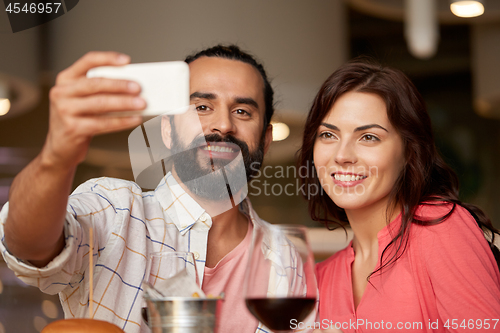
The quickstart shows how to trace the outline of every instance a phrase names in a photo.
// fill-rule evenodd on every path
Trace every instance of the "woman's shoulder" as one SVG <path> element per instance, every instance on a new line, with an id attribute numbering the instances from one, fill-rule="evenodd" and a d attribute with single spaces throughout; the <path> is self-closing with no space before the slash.
<path id="1" fill-rule="evenodd" d="M 419 249 L 420 253 L 426 257 L 434 256 L 438 251 L 442 254 L 446 252 L 457 255 L 461 253 L 465 255 L 472 252 L 480 253 L 487 253 L 489 249 L 483 232 L 478 225 L 476 221 L 466 208 L 458 204 L 440 202 L 442 203 L 425 203 L 419 206 L 416 213 L 416 218 L 423 221 L 427 221 L 431 224 L 414 224 L 412 227 L 412 242 L 417 244 Z"/>
<path id="2" fill-rule="evenodd" d="M 500 276 L 495 259 L 482 231 L 473 217 L 465 207 L 455 204 L 441 203 L 443 204 L 423 204 L 419 209 L 420 218 L 437 219 L 445 217 L 442 222 L 431 225 L 412 224 L 409 248 L 409 256 L 415 271 L 422 277 L 420 281 L 425 292 L 439 300 L 438 303 L 443 305 L 443 318 L 460 318 L 459 314 L 466 310 L 467 314 L 473 318 L 479 318 L 492 309 L 498 312 L 500 285 Z"/>
<path id="3" fill-rule="evenodd" d="M 416 219 L 425 222 L 422 224 L 416 223 L 416 229 L 422 229 L 422 232 L 434 234 L 437 232 L 448 232 L 453 234 L 460 233 L 464 231 L 471 231 L 475 233 L 483 234 L 476 221 L 472 216 L 467 209 L 460 205 L 448 202 L 434 202 L 430 203 L 424 203 L 419 206 L 416 211 L 415 216 Z"/>

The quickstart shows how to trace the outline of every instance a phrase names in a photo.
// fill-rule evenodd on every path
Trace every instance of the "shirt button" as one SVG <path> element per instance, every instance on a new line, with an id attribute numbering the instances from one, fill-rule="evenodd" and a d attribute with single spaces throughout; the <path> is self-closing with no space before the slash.
<path id="1" fill-rule="evenodd" d="M 198 252 L 193 252 L 195 260 L 199 259 L 200 256 Z"/>
<path id="2" fill-rule="evenodd" d="M 206 213 L 204 213 L 200 216 L 200 220 L 201 222 L 205 222 L 207 221 L 207 217 L 208 218 Z"/>

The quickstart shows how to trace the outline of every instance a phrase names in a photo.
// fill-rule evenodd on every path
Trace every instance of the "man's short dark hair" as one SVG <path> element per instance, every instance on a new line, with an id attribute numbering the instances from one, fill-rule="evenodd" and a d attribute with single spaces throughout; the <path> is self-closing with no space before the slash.
<path id="1" fill-rule="evenodd" d="M 264 83 L 265 116 L 263 132 L 265 133 L 267 127 L 270 122 L 274 112 L 273 98 L 274 92 L 268 79 L 262 64 L 258 63 L 254 57 L 243 51 L 236 45 L 221 45 L 219 44 L 196 53 L 185 58 L 185 62 L 188 64 L 201 57 L 216 57 L 233 60 L 237 60 L 252 65 L 262 76 Z"/>

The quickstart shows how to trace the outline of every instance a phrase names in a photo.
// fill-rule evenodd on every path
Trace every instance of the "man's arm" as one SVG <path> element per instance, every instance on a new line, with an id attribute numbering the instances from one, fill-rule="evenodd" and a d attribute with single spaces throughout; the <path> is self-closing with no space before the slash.
<path id="1" fill-rule="evenodd" d="M 90 52 L 58 75 L 55 86 L 50 90 L 50 108 L 49 131 L 42 151 L 25 169 L 16 176 L 9 193 L 9 211 L 4 227 L 6 246 L 12 254 L 21 259 L 27 260 L 39 267 L 43 267 L 62 251 L 65 243 L 63 230 L 67 203 L 77 165 L 84 160 L 91 140 L 94 135 L 114 132 L 141 125 L 142 116 L 121 117 L 113 116 L 114 112 L 121 111 L 142 110 L 146 106 L 144 100 L 138 96 L 141 87 L 131 81 L 96 78 L 86 79 L 86 72 L 93 67 L 128 64 L 130 60 L 128 56 L 112 52 Z"/>

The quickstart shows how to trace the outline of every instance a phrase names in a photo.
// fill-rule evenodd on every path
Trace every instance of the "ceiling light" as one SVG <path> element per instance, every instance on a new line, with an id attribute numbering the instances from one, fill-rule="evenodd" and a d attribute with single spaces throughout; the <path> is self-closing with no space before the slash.
<path id="1" fill-rule="evenodd" d="M 481 0 L 451 0 L 450 8 L 453 14 L 459 17 L 463 17 L 467 18 L 481 16 L 484 12 L 484 7 Z"/>
<path id="2" fill-rule="evenodd" d="M 0 116 L 2 116 L 8 113 L 10 109 L 11 105 L 9 99 L 0 99 Z"/>
<path id="3" fill-rule="evenodd" d="M 21 115 L 34 109 L 40 100 L 40 89 L 35 85 L 29 81 L 16 76 L 6 75 L 0 72 L 0 121 Z"/>
<path id="4" fill-rule="evenodd" d="M 9 98 L 9 93 L 7 87 L 6 81 L 1 78 L 3 77 L 0 77 L 0 116 L 2 116 L 8 113 L 10 109 L 11 105 Z"/>
<path id="5" fill-rule="evenodd" d="M 414 56 L 421 59 L 426 59 L 430 58 L 436 54 L 439 38 L 439 28 L 437 14 L 436 2 L 433 0 L 405 0 L 405 35 L 410 53 Z"/>
<path id="6" fill-rule="evenodd" d="M 284 140 L 288 137 L 290 133 L 290 129 L 289 128 L 286 124 L 281 122 L 276 122 L 278 123 L 272 123 L 273 128 L 272 133 L 273 141 L 280 141 Z"/>

